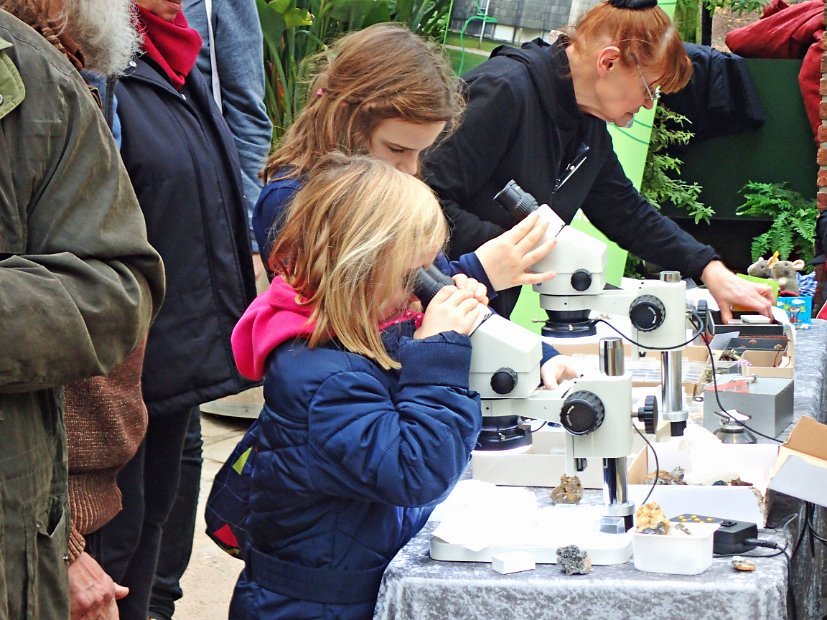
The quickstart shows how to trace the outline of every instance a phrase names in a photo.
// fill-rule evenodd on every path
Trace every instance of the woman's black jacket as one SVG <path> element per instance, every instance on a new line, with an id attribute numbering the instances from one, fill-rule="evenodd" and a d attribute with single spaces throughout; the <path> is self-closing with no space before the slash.
<path id="1" fill-rule="evenodd" d="M 197 68 L 193 68 L 180 92 L 175 90 L 152 61 L 144 57 L 131 64 L 115 90 L 123 133 L 122 156 L 145 216 L 149 241 L 161 253 L 166 269 L 167 296 L 149 334 L 142 379 L 144 397 L 151 415 L 175 412 L 240 391 L 251 385 L 236 370 L 230 345 L 230 332 L 255 294 L 247 218 L 239 172 L 239 164 L 232 137 Z"/>

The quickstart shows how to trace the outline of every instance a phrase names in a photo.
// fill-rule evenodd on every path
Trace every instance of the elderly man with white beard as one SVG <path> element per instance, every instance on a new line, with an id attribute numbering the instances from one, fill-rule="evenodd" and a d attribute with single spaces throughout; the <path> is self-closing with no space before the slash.
<path id="1" fill-rule="evenodd" d="M 94 540 L 83 540 L 120 510 L 120 495 L 115 482 L 116 471 L 134 454 L 146 427 L 146 411 L 140 396 L 140 377 L 147 317 L 141 324 L 142 329 L 127 358 L 104 376 L 104 369 L 67 376 L 65 420 L 69 451 L 69 501 L 72 515 L 67 548 L 63 525 L 51 532 L 52 544 L 68 563 L 68 597 L 60 597 L 60 566 L 37 571 L 39 583 L 28 583 L 28 596 L 7 596 L 5 608 L 0 607 L 0 617 L 64 618 L 63 607 L 69 605 L 72 620 L 118 618 L 117 600 L 129 591 L 115 584 L 94 559 Z M 103 78 L 116 75 L 125 68 L 140 44 L 134 27 L 131 0 L 0 0 L 0 6 L 33 27 L 78 70 L 92 71 Z M 90 212 L 111 210 L 110 223 L 87 226 L 91 235 L 111 233 L 110 226 L 126 224 L 121 234 L 137 235 L 126 247 L 138 244 L 156 262 L 148 273 L 157 312 L 164 280 L 160 263 L 146 241 L 143 220 L 115 148 L 103 125 L 101 115 L 94 110 L 93 98 L 83 93 L 82 84 L 66 98 L 59 80 L 43 75 L 57 84 L 42 101 L 64 98 L 72 109 L 66 124 L 93 124 L 99 133 L 86 131 L 79 143 L 90 158 L 65 171 L 62 177 L 72 180 L 65 192 L 67 202 L 76 201 L 80 210 L 88 208 Z M 104 90 L 92 89 L 98 104 L 111 111 L 112 100 Z M 86 177 L 100 185 L 96 188 L 84 187 L 73 195 L 79 179 Z M 38 121 L 50 127 L 54 125 L 47 103 Z M 65 471 L 58 475 L 58 500 L 66 482 Z M 56 69 L 71 77 L 73 70 L 65 61 Z M 31 78 L 25 65 L 20 67 L 24 80 Z M 131 226 L 122 217 L 127 214 L 134 219 Z M 72 136 L 72 126 L 62 129 Z M 51 522 L 37 527 L 51 529 Z M 40 551 L 41 539 L 37 539 L 36 551 Z M 0 240 L 0 258 L 5 256 Z M 58 580 L 57 585 L 50 582 L 51 576 Z M 40 597 L 49 597 L 48 605 Z"/>

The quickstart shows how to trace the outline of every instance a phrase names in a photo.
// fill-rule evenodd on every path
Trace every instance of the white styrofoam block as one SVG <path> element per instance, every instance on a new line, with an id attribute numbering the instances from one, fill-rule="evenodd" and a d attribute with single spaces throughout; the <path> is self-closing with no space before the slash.
<path id="1" fill-rule="evenodd" d="M 491 564 L 493 569 L 502 574 L 506 574 L 524 571 L 533 570 L 536 568 L 535 559 L 532 553 L 522 551 L 511 551 L 497 553 L 492 556 Z"/>

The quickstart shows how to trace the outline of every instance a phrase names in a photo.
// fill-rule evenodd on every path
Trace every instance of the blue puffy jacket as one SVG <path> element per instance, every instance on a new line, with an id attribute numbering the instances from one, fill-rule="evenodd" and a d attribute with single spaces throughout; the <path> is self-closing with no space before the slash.
<path id="1" fill-rule="evenodd" d="M 382 335 L 388 352 L 403 364 L 400 371 L 386 371 L 367 358 L 348 352 L 335 343 L 310 350 L 301 338 L 285 341 L 268 356 L 265 383 L 265 405 L 259 418 L 240 444 L 244 451 L 250 447 L 244 470 L 250 477 L 242 556 L 247 563 L 235 589 L 230 611 L 231 619 L 371 618 L 382 573 L 393 556 L 420 530 L 436 504 L 446 496 L 465 468 L 481 425 L 478 395 L 467 388 L 471 351 L 469 338 L 451 331 L 421 340 L 412 340 L 413 322 L 405 322 L 388 327 Z"/>

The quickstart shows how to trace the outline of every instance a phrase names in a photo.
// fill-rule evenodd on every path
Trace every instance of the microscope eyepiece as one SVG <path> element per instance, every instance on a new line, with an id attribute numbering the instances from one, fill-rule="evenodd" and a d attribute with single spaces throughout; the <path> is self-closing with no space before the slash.
<path id="1" fill-rule="evenodd" d="M 494 196 L 494 200 L 508 211 L 515 221 L 521 221 L 533 211 L 539 208 L 539 203 L 531 194 L 525 191 L 513 180 L 507 183 L 503 189 Z"/>
<path id="2" fill-rule="evenodd" d="M 453 284 L 453 280 L 434 266 L 430 265 L 427 269 L 418 268 L 415 275 L 414 294 L 421 301 L 423 308 L 427 306 L 439 290 L 441 290 L 444 286 Z"/>

